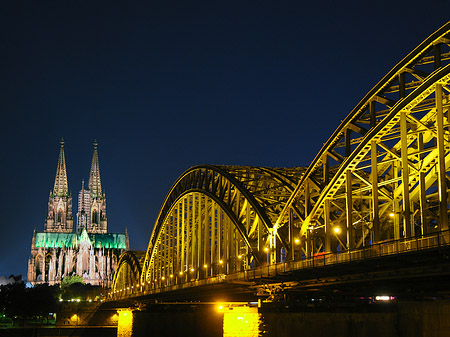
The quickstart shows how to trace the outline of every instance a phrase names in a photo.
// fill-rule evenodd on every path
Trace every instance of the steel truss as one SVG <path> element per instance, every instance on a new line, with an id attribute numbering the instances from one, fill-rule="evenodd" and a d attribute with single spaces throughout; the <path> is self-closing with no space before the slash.
<path id="1" fill-rule="evenodd" d="M 342 122 L 322 148 L 308 168 L 270 168 L 235 166 L 198 166 L 185 171 L 173 185 L 162 206 L 154 227 L 142 267 L 142 273 L 138 274 L 141 284 L 152 284 L 154 288 L 222 274 L 229 274 L 253 268 L 263 264 L 302 260 L 324 254 L 359 249 L 394 239 L 407 239 L 440 232 L 449 229 L 449 179 L 447 172 L 450 163 L 450 118 L 449 114 L 450 72 L 450 22 L 428 38 L 390 71 L 359 103 Z M 119 266 L 117 281 L 122 277 Z M 122 266 L 133 269 L 130 264 Z"/>
<path id="2" fill-rule="evenodd" d="M 142 281 L 165 282 L 180 282 L 184 280 L 203 278 L 224 273 L 230 273 L 262 264 L 266 259 L 270 260 L 271 246 L 269 239 L 273 230 L 273 224 L 293 191 L 301 172 L 301 168 L 281 169 L 234 166 L 217 166 L 207 165 L 192 168 L 185 172 L 175 183 L 168 194 L 157 219 L 150 241 L 143 268 Z M 279 240 L 284 243 L 284 238 L 280 236 Z"/>
<path id="3" fill-rule="evenodd" d="M 449 161 L 449 114 L 450 47 L 450 24 L 446 24 L 422 43 L 382 79 L 351 112 L 326 143 L 303 175 L 276 222 L 274 227 L 276 232 L 285 227 L 289 227 L 290 259 L 294 260 L 323 253 L 359 248 L 390 239 L 406 238 L 448 229 L 448 179 L 447 172 Z"/>
<path id="4" fill-rule="evenodd" d="M 122 253 L 119 259 L 117 268 L 113 278 L 112 289 L 113 291 L 126 289 L 130 290 L 139 285 L 140 278 L 142 270 L 143 261 L 145 257 L 145 251 L 126 251 Z"/>

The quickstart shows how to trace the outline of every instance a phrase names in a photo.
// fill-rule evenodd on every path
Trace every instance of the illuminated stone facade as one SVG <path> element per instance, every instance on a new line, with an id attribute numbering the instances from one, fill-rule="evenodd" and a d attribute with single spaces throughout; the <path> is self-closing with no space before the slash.
<path id="1" fill-rule="evenodd" d="M 78 199 L 77 227 L 75 232 L 73 228 L 72 205 L 72 196 L 68 189 L 67 175 L 65 163 L 64 142 L 61 140 L 61 145 L 54 187 L 50 194 L 48 204 L 48 211 L 44 225 L 44 232 L 34 231 L 32 240 L 31 253 L 28 264 L 28 275 L 27 280 L 33 284 L 42 283 L 56 284 L 60 282 L 65 276 L 72 275 L 82 276 L 85 282 L 90 284 L 107 286 L 111 284 L 114 272 L 117 267 L 118 258 L 122 252 L 129 249 L 128 233 L 107 233 L 106 201 L 105 194 L 102 194 L 97 145 L 95 141 L 88 189 L 84 189 L 84 181 Z"/>

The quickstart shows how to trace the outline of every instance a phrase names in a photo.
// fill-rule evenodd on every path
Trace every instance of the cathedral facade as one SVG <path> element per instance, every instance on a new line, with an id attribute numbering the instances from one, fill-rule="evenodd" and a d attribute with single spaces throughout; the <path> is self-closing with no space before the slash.
<path id="1" fill-rule="evenodd" d="M 54 186 L 49 196 L 48 211 L 45 220 L 43 232 L 34 231 L 32 239 L 31 252 L 28 264 L 28 271 L 27 280 L 32 284 L 47 283 L 51 285 L 60 282 L 66 276 L 78 275 L 83 277 L 85 283 L 109 287 L 116 269 L 119 256 L 124 251 L 129 249 L 129 240 L 127 232 L 123 233 L 107 233 L 106 198 L 102 191 L 97 146 L 97 142 L 95 142 L 88 185 L 86 189 L 83 181 L 78 197 L 78 210 L 76 220 L 76 230 L 74 231 L 72 211 L 72 195 L 68 188 L 68 181 L 65 161 L 64 144 L 62 140 L 60 150 Z"/>

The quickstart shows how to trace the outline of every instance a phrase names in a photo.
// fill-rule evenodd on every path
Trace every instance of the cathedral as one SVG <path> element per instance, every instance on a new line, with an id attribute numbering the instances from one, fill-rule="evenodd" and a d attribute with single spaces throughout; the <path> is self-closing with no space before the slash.
<path id="1" fill-rule="evenodd" d="M 61 144 L 54 186 L 49 195 L 48 210 L 45 220 L 43 232 L 34 231 L 32 239 L 31 252 L 28 264 L 28 273 L 27 280 L 32 284 L 47 283 L 51 285 L 58 283 L 66 276 L 73 275 L 78 275 L 83 277 L 85 283 L 110 287 L 120 254 L 129 248 L 129 242 L 128 233 L 107 233 L 106 201 L 105 194 L 102 192 L 97 145 L 95 140 L 91 167 L 88 185 L 86 190 L 83 180 L 78 197 L 78 210 L 76 220 L 76 231 L 74 231 L 72 209 L 72 195 L 68 188 L 64 149 L 64 141 L 61 139 Z"/>

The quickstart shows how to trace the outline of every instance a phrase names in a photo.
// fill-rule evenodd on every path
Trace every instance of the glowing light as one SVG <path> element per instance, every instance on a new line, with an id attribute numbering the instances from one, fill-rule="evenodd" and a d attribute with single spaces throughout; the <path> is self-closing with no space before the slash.
<path id="1" fill-rule="evenodd" d="M 77 314 L 73 314 L 71 317 L 71 319 L 73 322 L 78 324 L 78 318 Z"/>
<path id="2" fill-rule="evenodd" d="M 180 270 L 179 275 L 183 275 L 183 272 L 181 271 Z"/>
<path id="3" fill-rule="evenodd" d="M 111 320 L 113 323 L 117 323 L 118 321 L 119 316 L 118 315 L 116 312 L 115 314 L 111 316 Z"/>
<path id="4" fill-rule="evenodd" d="M 335 226 L 334 228 L 333 226 L 333 230 L 335 234 L 340 234 L 341 232 L 341 228 L 339 226 Z"/>
<path id="5" fill-rule="evenodd" d="M 219 264 L 223 264 L 223 260 L 219 260 Z"/>
<path id="6" fill-rule="evenodd" d="M 59 299 L 59 302 L 63 302 L 63 299 Z"/>
<path id="7" fill-rule="evenodd" d="M 299 244 L 300 242 L 301 241 L 297 238 L 294 240 L 295 244 Z"/>
<path id="8" fill-rule="evenodd" d="M 242 259 L 242 255 L 238 255 L 238 259 Z"/>
<path id="9" fill-rule="evenodd" d="M 251 337 L 255 336 L 259 336 L 259 329 L 261 322 L 261 314 L 257 313 L 257 308 L 249 307 L 234 307 L 233 310 L 227 311 L 229 310 L 223 310 L 223 336 L 247 336 Z"/>
<path id="10" fill-rule="evenodd" d="M 219 310 L 217 311 L 222 311 L 223 309 L 223 305 L 218 305 L 217 309 Z"/>
<path id="11" fill-rule="evenodd" d="M 207 268 L 208 266 L 209 265 L 205 264 L 204 263 L 203 268 Z"/>
<path id="12" fill-rule="evenodd" d="M 170 278 L 173 278 L 173 274 L 170 274 Z"/>
<path id="13" fill-rule="evenodd" d="M 163 280 L 165 280 L 165 277 L 163 276 L 160 278 Z M 173 277 L 173 276 L 172 275 L 172 277 Z"/>
<path id="14" fill-rule="evenodd" d="M 266 246 L 264 249 L 265 252 L 268 252 L 269 250 L 268 246 L 267 248 Z"/>
<path id="15" fill-rule="evenodd" d="M 133 323 L 133 318 L 132 311 L 128 309 L 124 309 L 126 310 L 119 310 L 118 327 L 117 332 L 117 336 L 131 336 L 131 334 Z"/>
<path id="16" fill-rule="evenodd" d="M 395 213 L 390 213 L 389 215 L 390 217 L 394 217 L 395 215 Z"/>
<path id="17" fill-rule="evenodd" d="M 394 299 L 396 297 L 390 296 L 382 295 L 384 296 L 376 296 L 375 299 L 377 301 L 389 301 Z"/>
<path id="18" fill-rule="evenodd" d="M 193 272 L 194 272 L 194 268 L 191 268 L 190 271 Z"/>

